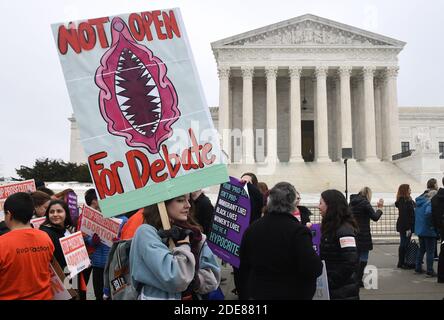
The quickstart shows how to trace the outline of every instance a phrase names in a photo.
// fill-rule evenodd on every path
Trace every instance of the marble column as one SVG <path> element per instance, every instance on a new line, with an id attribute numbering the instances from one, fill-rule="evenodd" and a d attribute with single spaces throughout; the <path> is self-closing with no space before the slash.
<path id="1" fill-rule="evenodd" d="M 335 76 L 334 81 L 335 109 L 334 107 L 335 115 L 335 130 L 336 134 L 334 143 L 335 145 L 335 151 L 336 157 L 333 161 L 340 161 L 342 158 L 342 123 L 341 100 L 341 85 L 339 76 Z"/>
<path id="2" fill-rule="evenodd" d="M 327 88 L 326 84 L 327 72 L 327 67 L 317 67 L 315 71 L 316 79 L 316 95 L 315 117 L 315 121 L 317 124 L 315 134 L 315 161 L 320 162 L 327 162 L 331 161 L 328 156 L 328 127 L 327 104 Z"/>
<path id="3" fill-rule="evenodd" d="M 301 106 L 300 87 L 300 83 L 302 68 L 300 67 L 289 67 L 290 79 L 290 158 L 289 162 L 293 163 L 298 162 L 304 162 L 304 161 L 301 155 Z"/>
<path id="4" fill-rule="evenodd" d="M 367 66 L 363 68 L 364 88 L 364 133 L 365 155 L 365 161 L 377 161 L 376 152 L 376 141 L 375 118 L 375 112 L 374 89 L 374 77 L 375 67 L 371 66 Z"/>
<path id="5" fill-rule="evenodd" d="M 382 94 L 381 89 L 382 81 L 380 77 L 375 77 L 374 79 L 375 95 L 375 119 L 376 141 L 376 150 L 377 156 L 379 159 L 383 159 L 382 145 L 383 139 L 382 134 L 383 120 L 383 116 L 381 108 Z"/>
<path id="6" fill-rule="evenodd" d="M 242 124 L 243 146 L 243 164 L 254 164 L 254 145 L 253 122 L 253 83 L 254 67 L 243 67 L 241 68 L 243 79 L 243 95 Z"/>
<path id="7" fill-rule="evenodd" d="M 218 68 L 219 83 L 219 133 L 222 140 L 221 145 L 222 149 L 227 155 L 227 161 L 228 163 L 232 162 L 231 155 L 231 141 L 230 126 L 229 89 L 230 67 L 222 66 Z"/>
<path id="8" fill-rule="evenodd" d="M 386 83 L 387 97 L 387 104 L 386 109 L 390 114 L 391 128 L 389 140 L 390 142 L 390 162 L 391 160 L 391 156 L 397 154 L 401 152 L 401 145 L 399 133 L 399 113 L 397 91 L 397 78 L 399 67 L 395 66 L 396 67 L 388 67 L 386 71 L 386 75 L 387 79 Z"/>
<path id="9" fill-rule="evenodd" d="M 353 147 L 352 142 L 352 138 L 353 134 L 352 129 L 352 123 L 351 100 L 351 94 L 350 79 L 352 68 L 349 66 L 341 66 L 338 71 L 339 71 L 340 83 L 340 102 L 341 128 L 341 159 L 342 157 L 342 149 L 349 149 Z"/>
<path id="10" fill-rule="evenodd" d="M 267 154 L 266 163 L 275 163 L 279 162 L 277 154 L 277 102 L 276 89 L 277 67 L 266 67 L 265 71 L 266 75 L 267 87 Z"/>

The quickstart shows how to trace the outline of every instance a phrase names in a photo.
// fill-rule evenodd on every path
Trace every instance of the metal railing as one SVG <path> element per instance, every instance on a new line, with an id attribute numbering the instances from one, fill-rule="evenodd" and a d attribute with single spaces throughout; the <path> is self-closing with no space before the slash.
<path id="1" fill-rule="evenodd" d="M 383 214 L 380 219 L 376 222 L 370 221 L 371 232 L 372 236 L 379 237 L 398 237 L 399 235 L 396 229 L 396 223 L 398 216 L 398 210 L 395 206 L 391 205 L 392 206 L 384 206 L 382 210 Z M 320 223 L 322 218 L 321 219 L 320 213 L 318 207 L 310 206 L 306 206 L 312 213 L 310 219 L 312 223 Z M 373 208 L 376 210 L 376 207 Z"/>

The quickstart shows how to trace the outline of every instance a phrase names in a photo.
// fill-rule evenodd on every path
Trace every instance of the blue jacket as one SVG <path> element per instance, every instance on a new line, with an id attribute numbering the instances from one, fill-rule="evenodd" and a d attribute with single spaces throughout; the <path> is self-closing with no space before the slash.
<path id="1" fill-rule="evenodd" d="M 145 300 L 180 300 L 182 292 L 186 290 L 193 279 L 195 274 L 195 259 L 188 245 L 182 245 L 171 250 L 163 243 L 156 230 L 153 226 L 146 224 L 142 224 L 137 230 L 131 244 L 130 255 L 130 269 L 133 285 L 136 289 L 142 286 L 140 299 Z M 208 293 L 217 289 L 220 282 L 220 267 L 214 255 L 205 242 L 205 236 L 203 235 L 198 274 L 200 285 L 197 292 L 201 294 Z"/>
<path id="2" fill-rule="evenodd" d="M 436 237 L 437 235 L 436 231 L 432 223 L 431 203 L 431 199 L 437 192 L 433 190 L 424 193 L 415 199 L 416 201 L 415 216 L 415 220 L 414 233 L 421 237 Z"/>

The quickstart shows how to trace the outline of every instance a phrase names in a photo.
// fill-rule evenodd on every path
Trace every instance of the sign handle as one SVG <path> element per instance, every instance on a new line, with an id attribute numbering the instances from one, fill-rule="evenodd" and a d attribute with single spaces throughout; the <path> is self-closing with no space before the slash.
<path id="1" fill-rule="evenodd" d="M 158 209 L 159 211 L 162 224 L 164 230 L 168 230 L 172 228 L 171 227 L 166 207 L 165 202 L 160 202 L 156 205 L 158 205 Z M 169 239 L 169 245 L 170 249 L 172 249 L 176 246 L 175 245 L 172 239 Z"/>

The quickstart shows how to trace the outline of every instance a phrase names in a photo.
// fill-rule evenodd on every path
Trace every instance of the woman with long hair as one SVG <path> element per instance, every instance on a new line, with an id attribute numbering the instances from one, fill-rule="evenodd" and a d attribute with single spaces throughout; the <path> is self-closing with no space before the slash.
<path id="1" fill-rule="evenodd" d="M 411 197 L 411 190 L 409 184 L 401 184 L 398 189 L 395 205 L 398 209 L 399 213 L 398 218 L 396 224 L 396 229 L 400 236 L 400 243 L 398 251 L 398 262 L 397 267 L 399 268 L 406 269 L 410 268 L 405 264 L 405 256 L 407 247 L 410 242 L 411 236 L 414 229 L 415 215 L 415 203 Z"/>
<path id="2" fill-rule="evenodd" d="M 69 211 L 68 205 L 64 201 L 60 200 L 51 200 L 47 208 L 45 213 L 46 219 L 40 227 L 40 229 L 48 234 L 52 241 L 55 247 L 54 256 L 59 264 L 63 270 L 67 264 L 65 260 L 64 256 L 59 239 L 64 237 L 76 231 L 73 225 Z"/>
<path id="3" fill-rule="evenodd" d="M 321 260 L 324 260 L 326 264 L 330 297 L 332 299 L 359 299 L 359 288 L 356 281 L 355 272 L 358 261 L 358 257 L 356 244 L 357 224 L 348 206 L 346 199 L 342 193 L 336 190 L 326 190 L 321 195 L 319 209 L 322 217 L 320 253 Z"/>
<path id="4" fill-rule="evenodd" d="M 371 204 L 372 194 L 372 190 L 368 187 L 363 187 L 358 194 L 350 195 L 350 207 L 358 226 L 357 242 L 357 246 L 359 258 L 359 264 L 357 267 L 357 272 L 358 284 L 362 287 L 364 286 L 362 280 L 365 268 L 368 262 L 369 253 L 373 248 L 372 236 L 371 235 L 370 220 L 377 222 L 383 213 L 382 211 L 384 203 L 383 199 L 379 199 L 377 206 L 377 210 L 375 211 Z"/>
<path id="5" fill-rule="evenodd" d="M 220 282 L 220 267 L 214 255 L 206 243 L 206 236 L 201 232 L 201 228 L 191 219 L 189 194 L 188 194 L 165 201 L 167 213 L 172 227 L 168 230 L 163 230 L 158 205 L 152 205 L 145 208 L 143 214 L 144 222 L 137 230 L 131 244 L 130 256 L 131 276 L 134 287 L 138 289 L 140 300 L 162 299 L 175 300 L 191 300 L 199 294 L 206 294 L 217 289 Z M 173 239 L 176 247 L 170 250 L 168 246 L 168 239 Z"/>

